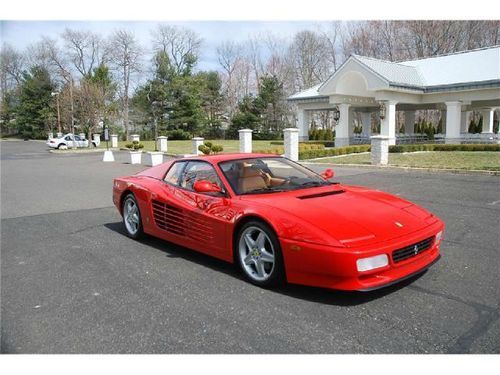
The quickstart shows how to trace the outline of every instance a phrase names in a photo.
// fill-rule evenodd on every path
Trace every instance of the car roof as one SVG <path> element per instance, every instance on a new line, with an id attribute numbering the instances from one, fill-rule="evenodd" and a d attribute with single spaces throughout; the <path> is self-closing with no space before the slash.
<path id="1" fill-rule="evenodd" d="M 217 163 L 227 161 L 243 159 L 258 158 L 263 158 L 280 157 L 280 155 L 273 154 L 259 153 L 227 153 L 225 154 L 202 155 L 196 156 L 191 156 L 183 158 L 177 160 L 188 160 L 193 159 L 200 160 L 204 160 L 208 161 L 212 163 Z"/>

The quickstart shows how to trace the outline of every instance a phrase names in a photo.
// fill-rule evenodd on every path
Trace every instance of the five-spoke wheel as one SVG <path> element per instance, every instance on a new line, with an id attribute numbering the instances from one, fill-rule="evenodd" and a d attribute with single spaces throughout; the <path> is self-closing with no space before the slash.
<path id="1" fill-rule="evenodd" d="M 135 198 L 133 194 L 128 194 L 123 201 L 123 221 L 128 235 L 133 238 L 139 238 L 142 234 L 142 226 L 140 212 Z"/>
<path id="2" fill-rule="evenodd" d="M 262 222 L 253 221 L 247 223 L 240 229 L 238 238 L 237 249 L 237 253 L 240 265 L 246 277 L 253 283 L 262 286 L 268 286 L 275 285 L 283 281 L 284 275 L 280 246 L 276 236 L 272 230 Z"/>

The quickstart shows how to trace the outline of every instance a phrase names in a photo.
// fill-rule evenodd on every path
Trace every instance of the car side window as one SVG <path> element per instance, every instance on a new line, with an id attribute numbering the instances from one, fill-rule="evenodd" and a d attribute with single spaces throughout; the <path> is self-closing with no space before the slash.
<path id="1" fill-rule="evenodd" d="M 67 141 L 68 141 L 72 140 L 70 136 L 66 136 L 64 139 Z"/>
<path id="2" fill-rule="evenodd" d="M 80 137 L 76 135 L 74 137 L 75 141 L 81 141 Z"/>
<path id="3" fill-rule="evenodd" d="M 170 184 L 174 185 L 178 185 L 180 175 L 186 163 L 187 162 L 175 162 L 170 168 L 164 178 L 164 181 Z"/>
<path id="4" fill-rule="evenodd" d="M 193 186 L 196 181 L 203 180 L 207 180 L 211 182 L 216 184 L 222 188 L 223 186 L 213 166 L 205 162 L 194 161 L 188 163 L 182 174 L 180 181 L 180 187 L 190 190 L 194 190 Z"/>

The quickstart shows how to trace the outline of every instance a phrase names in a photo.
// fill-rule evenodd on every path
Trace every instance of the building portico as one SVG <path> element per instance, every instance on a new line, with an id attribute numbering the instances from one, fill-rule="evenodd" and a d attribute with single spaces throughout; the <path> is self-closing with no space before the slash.
<path id="1" fill-rule="evenodd" d="M 415 110 L 442 110 L 442 126 L 446 143 L 459 143 L 467 140 L 469 115 L 470 111 L 480 111 L 483 119 L 483 130 L 481 135 L 475 135 L 486 140 L 496 139 L 498 135 L 493 134 L 494 122 L 498 115 L 494 113 L 500 106 L 500 46 L 482 49 L 412 61 L 407 61 L 396 63 L 353 55 L 326 81 L 312 88 L 291 96 L 288 100 L 296 106 L 300 140 L 308 139 L 308 133 L 312 111 L 336 111 L 338 119 L 335 126 L 336 138 L 336 146 L 348 145 L 360 139 L 368 140 L 371 133 L 372 117 L 380 127 L 380 135 L 389 137 L 389 144 L 395 144 L 399 133 L 396 127 L 397 112 L 404 111 L 404 136 L 414 134 Z M 362 126 L 361 134 L 356 136 L 353 133 L 355 123 Z"/>

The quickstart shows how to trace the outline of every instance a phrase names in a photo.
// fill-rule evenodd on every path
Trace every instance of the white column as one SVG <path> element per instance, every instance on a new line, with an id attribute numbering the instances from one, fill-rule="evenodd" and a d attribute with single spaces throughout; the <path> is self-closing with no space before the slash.
<path id="1" fill-rule="evenodd" d="M 81 139 L 85 139 L 86 137 L 85 133 L 79 133 L 78 135 Z"/>
<path id="2" fill-rule="evenodd" d="M 110 139 L 111 137 L 111 147 L 114 148 L 118 148 L 118 135 L 116 134 L 111 134 Z"/>
<path id="3" fill-rule="evenodd" d="M 495 108 L 489 108 L 487 109 L 480 110 L 483 118 L 482 127 L 482 134 L 492 134 L 493 132 L 494 118 L 494 114 Z"/>
<path id="4" fill-rule="evenodd" d="M 251 153 L 252 151 L 252 130 L 250 129 L 241 129 L 237 132 L 239 132 L 239 149 L 240 153 Z"/>
<path id="5" fill-rule="evenodd" d="M 385 136 L 389 138 L 389 145 L 396 145 L 396 106 L 397 102 L 393 101 L 385 101 L 386 110 L 385 117 L 381 122 L 381 130 L 380 135 Z"/>
<path id="6" fill-rule="evenodd" d="M 441 110 L 442 128 L 442 134 L 446 134 L 447 132 L 447 110 Z"/>
<path id="7" fill-rule="evenodd" d="M 446 102 L 446 124 L 445 143 L 449 144 L 460 143 L 460 137 L 461 111 L 462 103 L 458 101 L 451 102 Z"/>
<path id="8" fill-rule="evenodd" d="M 53 137 L 53 132 L 49 132 L 48 135 L 48 139 L 54 138 Z"/>
<path id="9" fill-rule="evenodd" d="M 100 134 L 93 134 L 93 140 L 97 146 L 98 145 L 100 144 Z"/>
<path id="10" fill-rule="evenodd" d="M 349 125 L 351 120 L 350 117 L 350 104 L 339 104 L 340 117 L 335 129 L 336 134 L 335 139 L 335 146 L 338 147 L 349 145 Z"/>
<path id="11" fill-rule="evenodd" d="M 168 141 L 168 137 L 166 136 L 159 136 L 157 139 L 157 147 L 160 152 L 167 152 L 168 148 L 167 141 Z"/>
<path id="12" fill-rule="evenodd" d="M 57 134 L 57 138 L 61 138 L 63 135 L 63 133 L 59 132 L 57 132 L 56 136 Z"/>
<path id="13" fill-rule="evenodd" d="M 297 117 L 298 121 L 299 137 L 300 141 L 305 141 L 309 139 L 309 134 L 310 116 L 310 112 L 307 110 L 302 109 L 298 109 Z"/>
<path id="14" fill-rule="evenodd" d="M 150 159 L 151 166 L 155 166 L 163 163 L 163 152 L 159 151 L 156 151 L 152 152 L 148 152 Z"/>
<path id="15" fill-rule="evenodd" d="M 140 142 L 140 136 L 137 134 L 132 134 L 131 136 L 130 134 L 130 139 L 132 142 L 136 141 Z"/>
<path id="16" fill-rule="evenodd" d="M 192 154 L 199 155 L 203 153 L 197 148 L 202 145 L 203 145 L 204 139 L 205 138 L 199 137 L 194 137 L 196 138 L 192 138 Z"/>
<path id="17" fill-rule="evenodd" d="M 362 132 L 363 136 L 368 137 L 371 135 L 371 112 L 363 112 L 362 115 Z"/>
<path id="18" fill-rule="evenodd" d="M 405 134 L 412 134 L 414 133 L 415 115 L 415 111 L 413 110 L 408 110 L 404 112 L 405 121 L 404 124 Z"/>
<path id="19" fill-rule="evenodd" d="M 284 141 L 285 157 L 294 161 L 298 161 L 299 157 L 298 153 L 299 149 L 299 129 L 295 128 L 285 128 L 284 131 Z"/>
<path id="20" fill-rule="evenodd" d="M 376 136 L 371 136 L 371 164 L 376 165 L 388 165 L 389 144 L 390 138 L 386 136 L 382 135 Z"/>
<path id="21" fill-rule="evenodd" d="M 467 133 L 468 131 L 468 123 L 469 113 L 471 113 L 467 111 L 463 111 L 462 113 L 461 111 L 460 129 L 460 133 Z"/>

